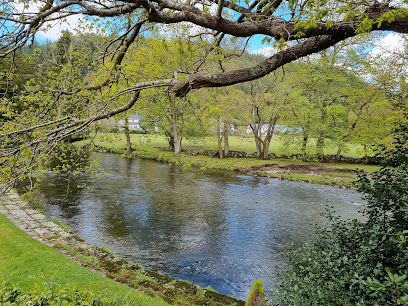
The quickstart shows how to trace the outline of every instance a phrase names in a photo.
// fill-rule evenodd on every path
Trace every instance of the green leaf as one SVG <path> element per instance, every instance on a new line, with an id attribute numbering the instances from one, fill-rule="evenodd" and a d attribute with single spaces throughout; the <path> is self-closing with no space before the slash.
<path id="1" fill-rule="evenodd" d="M 305 33 L 301 31 L 298 31 L 294 37 L 296 38 L 300 38 L 305 36 Z"/>
<path id="2" fill-rule="evenodd" d="M 329 29 L 333 28 L 334 24 L 334 22 L 332 21 L 327 21 L 326 24 L 325 23 L 327 29 Z"/>

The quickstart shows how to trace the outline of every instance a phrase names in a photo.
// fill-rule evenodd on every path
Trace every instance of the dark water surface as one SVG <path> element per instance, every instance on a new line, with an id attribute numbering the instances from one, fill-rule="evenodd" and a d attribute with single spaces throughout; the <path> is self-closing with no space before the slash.
<path id="1" fill-rule="evenodd" d="M 185 279 L 203 287 L 210 286 L 218 291 L 245 300 L 253 282 L 259 278 L 263 279 L 267 293 L 271 294 L 275 280 L 274 273 L 283 269 L 285 263 L 279 253 L 292 243 L 300 244 L 308 239 L 315 223 L 323 225 L 327 222 L 321 215 L 325 210 L 326 205 L 334 206 L 338 214 L 344 218 L 358 217 L 358 208 L 363 202 L 356 192 L 323 186 L 242 175 L 224 171 L 201 171 L 195 168 L 185 170 L 181 167 L 169 165 L 149 160 L 117 158 L 110 154 L 98 154 L 102 166 L 108 174 L 97 177 L 83 174 L 73 179 L 63 175 L 48 173 L 42 181 L 41 187 L 48 201 L 46 212 L 50 218 L 59 219 L 87 241 L 95 245 L 105 246 L 124 258 L 178 279 Z M 84 185 L 84 189 L 77 189 L 76 185 Z M 71 185 L 67 193 L 67 181 Z"/>

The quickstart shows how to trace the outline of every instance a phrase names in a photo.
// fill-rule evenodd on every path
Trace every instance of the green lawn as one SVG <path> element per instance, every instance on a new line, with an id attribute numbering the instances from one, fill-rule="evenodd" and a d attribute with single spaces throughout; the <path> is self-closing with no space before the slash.
<path id="1" fill-rule="evenodd" d="M 132 134 L 132 154 L 143 158 L 152 159 L 184 166 L 185 167 L 191 166 L 200 167 L 203 171 L 207 169 L 234 170 L 238 168 L 254 171 L 251 167 L 255 167 L 267 164 L 275 164 L 278 169 L 277 171 L 268 171 L 268 168 L 263 167 L 258 171 L 258 175 L 276 178 L 297 181 L 301 181 L 329 185 L 352 187 L 357 175 L 354 173 L 339 174 L 338 170 L 332 168 L 345 168 L 355 170 L 359 169 L 368 172 L 378 171 L 381 166 L 359 164 L 333 163 L 305 162 L 298 159 L 280 159 L 276 158 L 268 160 L 261 160 L 254 158 L 229 158 L 221 159 L 203 155 L 192 155 L 180 153 L 176 158 L 175 153 L 160 149 L 168 146 L 163 137 L 158 135 L 144 135 Z M 95 145 L 113 150 L 114 152 L 126 154 L 126 141 L 123 134 L 108 134 L 100 133 L 95 136 L 93 140 Z M 295 164 L 323 167 L 325 170 L 319 174 L 305 173 L 301 170 L 292 170 L 288 172 L 278 170 L 282 167 Z M 250 143 L 249 139 L 244 139 L 241 144 L 237 143 L 237 147 L 242 151 L 246 145 L 248 149 Z M 75 143 L 80 147 L 90 142 L 90 139 Z M 238 141 L 240 137 L 233 137 L 231 140 Z M 198 144 L 195 144 L 195 150 L 198 150 Z M 211 142 L 208 140 L 206 149 Z M 184 148 L 191 148 L 192 147 L 184 146 Z"/>
<path id="2" fill-rule="evenodd" d="M 261 165 L 267 163 L 276 163 L 280 165 L 297 164 L 303 164 L 320 165 L 328 167 L 359 169 L 370 172 L 379 170 L 381 166 L 356 164 L 336 163 L 305 162 L 295 159 L 281 159 L 261 160 L 253 158 L 230 158 L 222 159 L 201 155 L 195 156 L 183 154 L 175 157 L 174 153 L 160 150 L 154 147 L 167 147 L 167 143 L 164 137 L 159 135 L 149 135 L 131 134 L 133 154 L 142 157 L 153 159 L 189 166 L 196 166 L 206 168 L 229 170 L 233 170 L 238 167 L 249 167 Z M 126 141 L 123 133 L 116 134 L 112 133 L 100 133 L 93 137 L 74 144 L 82 146 L 90 142 L 91 138 L 94 140 L 94 144 L 100 146 L 124 153 L 126 150 Z M 245 148 L 244 144 L 248 145 L 250 140 L 246 139 L 241 145 L 240 150 Z M 238 141 L 240 137 L 234 136 L 231 140 Z M 191 148 L 186 145 L 184 148 Z"/>
<path id="3" fill-rule="evenodd" d="M 133 145 L 142 146 L 145 144 L 151 144 L 155 146 L 168 147 L 168 143 L 164 136 L 155 134 L 131 134 L 131 141 Z M 184 150 L 214 150 L 217 146 L 216 138 L 208 136 L 198 139 L 183 141 L 182 146 Z M 253 137 L 234 136 L 230 136 L 229 139 L 230 150 L 235 151 L 244 151 L 250 153 L 254 153 L 256 150 L 254 139 Z M 98 133 L 95 138 L 95 144 L 103 143 L 104 147 L 110 147 L 109 142 L 115 147 L 126 147 L 126 141 L 124 133 Z M 283 138 L 273 137 L 271 143 L 269 152 L 278 155 L 287 155 L 300 153 L 299 148 L 292 146 L 289 147 L 284 145 Z M 360 158 L 364 156 L 362 147 L 358 145 L 350 144 L 347 149 L 347 151 L 342 153 L 344 155 L 350 157 Z M 324 152 L 326 154 L 336 154 L 337 148 L 328 142 Z M 314 140 L 310 140 L 310 147 L 313 147 Z"/>
<path id="4" fill-rule="evenodd" d="M 75 286 L 81 289 L 89 288 L 95 292 L 102 293 L 104 297 L 123 299 L 125 296 L 127 301 L 133 301 L 138 302 L 142 305 L 169 305 L 165 302 L 148 296 L 126 286 L 118 283 L 83 267 L 79 264 L 59 253 L 53 249 L 35 240 L 19 229 L 14 226 L 4 215 L 0 214 L 0 280 L 6 281 L 9 285 L 17 285 L 24 290 L 33 290 L 36 286 L 43 287 L 50 283 L 63 286 L 75 284 Z"/>

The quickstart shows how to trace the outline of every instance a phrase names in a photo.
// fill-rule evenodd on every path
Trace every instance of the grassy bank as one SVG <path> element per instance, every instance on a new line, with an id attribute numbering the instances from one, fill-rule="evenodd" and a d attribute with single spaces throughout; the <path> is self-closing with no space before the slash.
<path id="1" fill-rule="evenodd" d="M 342 163 L 330 163 L 304 162 L 294 159 L 282 159 L 260 160 L 253 158 L 230 158 L 222 159 L 201 155 L 195 155 L 181 154 L 177 157 L 171 152 L 162 149 L 167 146 L 164 142 L 154 141 L 137 141 L 137 137 L 144 137 L 145 135 L 132 134 L 132 155 L 144 158 L 162 161 L 178 165 L 199 167 L 204 170 L 209 169 L 231 170 L 256 173 L 261 176 L 329 185 L 351 187 L 356 175 L 353 171 L 359 169 L 368 172 L 376 171 L 380 168 L 379 166 L 350 164 Z M 94 144 L 99 147 L 105 148 L 118 153 L 126 153 L 126 141 L 123 134 L 98 134 L 93 140 Z M 80 146 L 89 143 L 90 139 L 76 143 Z M 150 135 L 147 139 L 151 139 L 161 137 L 157 135 Z"/>
<path id="2" fill-rule="evenodd" d="M 168 147 L 168 142 L 164 136 L 156 134 L 130 134 L 132 144 L 136 146 L 151 145 L 164 148 Z M 190 140 L 184 140 L 182 144 L 183 149 L 193 151 L 216 150 L 217 146 L 217 141 L 215 137 L 208 136 Z M 249 153 L 254 153 L 256 149 L 254 138 L 250 136 L 229 136 L 229 146 L 231 151 L 241 151 Z M 286 143 L 282 137 L 273 137 L 270 146 L 270 152 L 279 155 L 300 154 L 300 146 L 291 146 Z M 119 147 L 126 147 L 126 140 L 123 133 L 97 133 L 95 140 L 96 142 L 105 143 L 105 144 L 110 142 Z M 348 157 L 360 158 L 364 156 L 363 146 L 352 144 L 350 143 L 342 154 Z M 324 154 L 336 154 L 337 147 L 326 140 L 326 145 L 324 149 Z M 315 144 L 315 139 L 311 139 L 309 146 L 311 151 L 313 151 Z"/>
<path id="3" fill-rule="evenodd" d="M 50 285 L 67 286 L 74 286 L 81 290 L 89 289 L 96 294 L 106 298 L 119 299 L 125 299 L 129 302 L 135 302 L 141 305 L 168 305 L 166 302 L 150 297 L 127 286 L 118 283 L 83 267 L 79 264 L 57 252 L 53 249 L 35 240 L 19 229 L 14 226 L 4 215 L 0 214 L 0 279 L 11 285 L 16 285 L 26 291 L 37 290 L 43 288 L 49 288 Z"/>

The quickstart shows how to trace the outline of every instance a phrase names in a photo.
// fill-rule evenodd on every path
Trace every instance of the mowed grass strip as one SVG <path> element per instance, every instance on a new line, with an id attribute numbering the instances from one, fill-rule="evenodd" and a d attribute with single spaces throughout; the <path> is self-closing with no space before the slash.
<path id="1" fill-rule="evenodd" d="M 95 136 L 95 144 L 111 148 L 120 147 L 126 147 L 126 139 L 123 132 L 113 133 L 104 133 L 100 132 L 97 134 L 91 134 L 91 138 Z M 185 150 L 197 151 L 210 150 L 216 150 L 217 146 L 217 140 L 215 137 L 208 136 L 204 137 L 183 140 L 182 147 Z M 157 134 L 130 134 L 131 141 L 133 146 L 151 145 L 161 147 L 168 147 L 169 144 L 164 136 Z M 233 151 L 243 151 L 249 153 L 254 153 L 256 149 L 254 138 L 255 137 L 249 136 L 234 135 L 229 137 L 229 148 Z M 300 145 L 287 147 L 282 137 L 278 137 L 274 136 L 271 141 L 269 152 L 279 155 L 287 155 L 300 153 Z M 344 155 L 349 157 L 360 158 L 364 156 L 364 151 L 362 146 L 351 143 L 347 145 L 347 151 L 341 153 Z M 324 149 L 324 154 L 336 154 L 338 148 L 328 140 L 326 142 L 327 145 Z M 315 139 L 311 139 L 308 146 L 312 151 L 315 146 Z"/>
<path id="2" fill-rule="evenodd" d="M 319 166 L 324 166 L 330 168 L 345 168 L 354 170 L 359 169 L 364 171 L 371 172 L 379 170 L 381 166 L 372 165 L 337 163 L 304 162 L 297 159 L 280 159 L 276 158 L 268 160 L 261 160 L 254 158 L 228 158 L 222 159 L 201 155 L 195 156 L 181 153 L 176 157 L 173 152 L 164 151 L 156 147 L 164 147 L 168 146 L 162 136 L 158 135 L 146 135 L 151 138 L 143 138 L 144 140 L 136 141 L 137 137 L 144 137 L 145 135 L 132 134 L 132 153 L 143 158 L 152 159 L 187 166 L 192 166 L 201 167 L 205 169 L 233 170 L 237 168 L 247 168 L 272 163 L 284 166 L 292 164 L 299 164 Z M 83 146 L 89 143 L 92 139 L 95 145 L 110 149 L 120 153 L 126 153 L 126 141 L 123 134 L 105 133 L 99 133 L 95 138 L 90 138 L 76 143 L 77 146 Z M 150 141 L 145 140 L 150 139 Z"/>
<path id="3" fill-rule="evenodd" d="M 168 305 L 165 301 L 150 297 L 127 286 L 118 283 L 83 267 L 81 265 L 59 253 L 55 250 L 37 241 L 19 229 L 9 220 L 4 215 L 0 214 L 0 279 L 11 285 L 16 285 L 25 290 L 32 290 L 37 286 L 42 287 L 49 283 L 57 284 L 62 286 L 67 285 L 74 285 L 80 289 L 90 289 L 95 292 L 101 293 L 105 297 L 117 299 L 122 299 L 126 298 L 126 301 L 137 302 L 141 305 Z"/>

